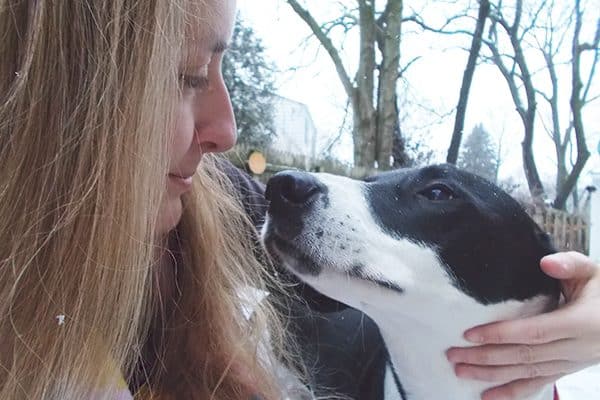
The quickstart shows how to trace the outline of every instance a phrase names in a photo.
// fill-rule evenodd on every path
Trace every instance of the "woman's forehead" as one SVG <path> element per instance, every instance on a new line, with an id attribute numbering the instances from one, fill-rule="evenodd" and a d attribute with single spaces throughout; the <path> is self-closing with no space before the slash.
<path id="1" fill-rule="evenodd" d="M 186 32 L 189 50 L 195 49 L 204 52 L 208 51 L 212 52 L 229 42 L 232 32 L 235 15 L 236 5 L 235 0 L 193 0 L 191 6 L 191 17 L 188 21 Z"/>

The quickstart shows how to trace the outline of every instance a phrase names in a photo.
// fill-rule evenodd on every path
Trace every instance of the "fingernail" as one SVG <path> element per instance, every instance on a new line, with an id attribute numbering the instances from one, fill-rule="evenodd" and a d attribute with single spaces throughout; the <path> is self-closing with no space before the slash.
<path id="1" fill-rule="evenodd" d="M 467 340 L 474 343 L 483 343 L 483 338 L 480 334 L 473 332 L 468 332 L 470 331 L 466 332 L 464 336 L 466 340 Z"/>
<path id="2" fill-rule="evenodd" d="M 451 349 L 450 349 L 446 351 L 446 356 L 449 361 L 453 363 L 454 363 L 457 361 L 458 361 L 457 355 L 455 351 Z"/>
<path id="3" fill-rule="evenodd" d="M 454 374 L 458 377 L 460 377 L 461 369 L 457 366 L 459 365 L 454 365 L 453 371 L 454 369 Z"/>

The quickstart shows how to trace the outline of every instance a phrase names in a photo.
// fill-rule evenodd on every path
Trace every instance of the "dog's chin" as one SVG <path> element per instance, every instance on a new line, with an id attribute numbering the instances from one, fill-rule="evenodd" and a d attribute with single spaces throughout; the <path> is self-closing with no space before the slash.
<path id="1" fill-rule="evenodd" d="M 271 256 L 276 258 L 282 265 L 302 279 L 303 276 L 310 281 L 309 277 L 318 277 L 324 270 L 330 274 L 342 276 L 349 282 L 354 280 L 376 286 L 380 289 L 391 290 L 402 295 L 404 289 L 392 282 L 365 274 L 362 265 L 358 264 L 346 271 L 336 270 L 316 261 L 295 244 L 282 238 L 276 234 L 269 232 L 265 237 L 264 241 L 265 245 Z"/>
<path id="2" fill-rule="evenodd" d="M 315 262 L 311 257 L 307 255 L 300 249 L 292 243 L 271 232 L 269 232 L 264 239 L 265 246 L 272 257 L 274 257 L 285 267 L 294 273 L 300 275 L 306 275 L 315 276 L 319 275 L 322 269 L 322 266 Z"/>

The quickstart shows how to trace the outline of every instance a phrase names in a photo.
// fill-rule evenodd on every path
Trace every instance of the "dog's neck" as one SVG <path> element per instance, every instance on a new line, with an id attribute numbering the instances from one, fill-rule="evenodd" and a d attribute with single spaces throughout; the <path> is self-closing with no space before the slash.
<path id="1" fill-rule="evenodd" d="M 471 345 L 463 339 L 464 331 L 473 326 L 492 321 L 539 313 L 548 305 L 546 299 L 538 298 L 527 303 L 511 302 L 489 306 L 481 305 L 475 302 L 467 305 L 462 303 L 461 308 L 448 313 L 447 304 L 436 309 L 430 298 L 429 306 L 422 302 L 414 308 L 414 315 L 405 314 L 392 317 L 386 312 L 375 310 L 368 311 L 379 327 L 390 355 L 393 366 L 400 379 L 408 400 L 445 399 L 478 400 L 484 390 L 499 384 L 457 378 L 452 365 L 444 354 L 449 347 Z M 525 400 L 551 400 L 554 396 L 550 385 Z M 402 306 L 403 311 L 408 307 Z"/>

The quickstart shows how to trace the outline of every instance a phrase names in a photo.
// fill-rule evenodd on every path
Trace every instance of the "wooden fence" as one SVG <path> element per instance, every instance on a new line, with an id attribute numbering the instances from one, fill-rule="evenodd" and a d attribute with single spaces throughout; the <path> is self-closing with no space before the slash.
<path id="1" fill-rule="evenodd" d="M 584 216 L 577 214 L 573 214 L 563 211 L 545 207 L 529 205 L 525 207 L 526 210 L 540 227 L 546 232 L 552 236 L 554 243 L 559 250 L 572 250 L 581 252 L 585 254 L 589 254 L 589 222 Z"/>
<path id="2" fill-rule="evenodd" d="M 541 206 L 525 205 L 525 209 L 534 220 L 543 230 L 551 235 L 555 244 L 559 250 L 573 250 L 589 254 L 589 224 L 586 218 L 581 215 L 573 214 L 558 210 Z M 377 169 L 358 168 L 332 159 L 311 159 L 306 156 L 278 151 L 273 149 L 260 149 L 267 161 L 267 167 L 265 173 L 254 177 L 265 183 L 273 174 L 286 169 L 298 169 L 316 172 L 325 172 L 359 179 L 377 173 Z M 253 149 L 239 146 L 225 155 L 238 167 L 245 168 L 246 160 Z"/>
<path id="3" fill-rule="evenodd" d="M 369 175 L 375 174 L 378 170 L 352 166 L 334 159 L 313 159 L 303 155 L 284 152 L 268 148 L 259 150 L 264 154 L 267 161 L 267 168 L 265 172 L 256 178 L 264 182 L 274 174 L 283 170 L 290 169 L 299 169 L 314 172 L 324 172 L 359 179 L 363 178 Z M 226 153 L 226 157 L 235 165 L 242 168 L 246 169 L 246 161 L 249 155 L 254 149 L 243 146 L 237 146 L 231 151 Z"/>

